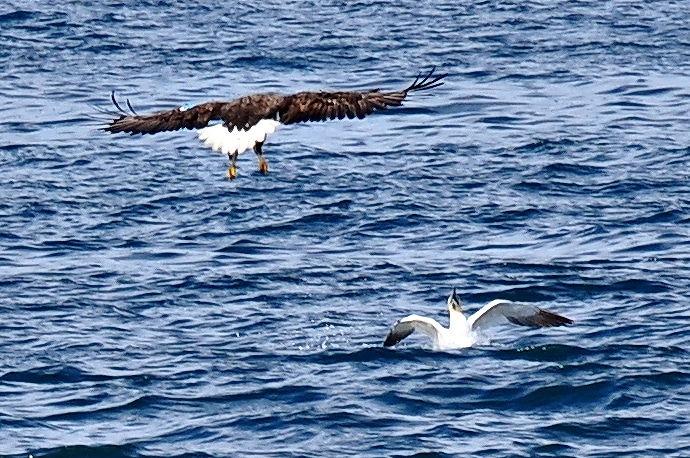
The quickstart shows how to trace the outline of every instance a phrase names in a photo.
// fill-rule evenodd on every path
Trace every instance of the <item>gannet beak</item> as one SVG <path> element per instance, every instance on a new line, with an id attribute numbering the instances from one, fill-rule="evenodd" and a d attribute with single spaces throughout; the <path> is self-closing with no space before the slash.
<path id="1" fill-rule="evenodd" d="M 448 299 L 448 304 L 450 309 L 451 308 L 457 311 L 462 311 L 461 301 L 457 295 L 456 290 L 456 288 L 453 288 L 453 292 L 452 293 Z"/>

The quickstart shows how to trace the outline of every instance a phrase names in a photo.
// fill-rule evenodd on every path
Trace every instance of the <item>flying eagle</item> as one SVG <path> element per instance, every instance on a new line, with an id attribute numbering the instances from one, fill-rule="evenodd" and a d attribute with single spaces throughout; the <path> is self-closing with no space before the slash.
<path id="1" fill-rule="evenodd" d="M 151 134 L 182 129 L 198 129 L 198 138 L 215 151 L 219 150 L 228 155 L 230 162 L 227 176 L 230 180 L 236 177 L 236 157 L 252 147 L 258 158 L 260 173 L 268 173 L 268 165 L 263 156 L 262 146 L 269 134 L 274 132 L 278 125 L 312 121 L 323 121 L 331 119 L 357 118 L 361 119 L 375 111 L 401 105 L 409 92 L 431 89 L 440 86 L 447 75 L 433 76 L 433 69 L 425 76 L 419 75 L 411 85 L 401 91 L 383 92 L 377 89 L 362 92 L 350 91 L 328 92 L 301 92 L 289 95 L 282 95 L 275 93 L 263 93 L 248 95 L 232 101 L 213 101 L 191 106 L 183 106 L 146 115 L 138 115 L 127 100 L 128 112 L 116 101 L 114 90 L 111 94 L 112 102 L 121 115 L 102 130 L 112 133 Z M 214 121 L 221 121 L 216 124 L 210 124 Z"/>

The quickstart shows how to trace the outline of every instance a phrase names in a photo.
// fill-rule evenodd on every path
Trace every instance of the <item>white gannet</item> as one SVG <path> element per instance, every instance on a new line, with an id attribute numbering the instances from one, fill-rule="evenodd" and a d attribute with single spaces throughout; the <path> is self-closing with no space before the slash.
<path id="1" fill-rule="evenodd" d="M 490 302 L 468 318 L 463 314 L 461 302 L 454 289 L 447 302 L 449 315 L 449 327 L 445 328 L 434 319 L 417 315 L 411 315 L 401 319 L 393 325 L 386 338 L 383 345 L 387 347 L 397 344 L 416 330 L 431 338 L 434 350 L 443 350 L 472 347 L 477 341 L 477 332 L 489 327 L 500 324 L 509 323 L 533 327 L 549 327 L 573 324 L 573 320 L 530 304 L 520 304 L 501 299 L 497 299 Z"/>

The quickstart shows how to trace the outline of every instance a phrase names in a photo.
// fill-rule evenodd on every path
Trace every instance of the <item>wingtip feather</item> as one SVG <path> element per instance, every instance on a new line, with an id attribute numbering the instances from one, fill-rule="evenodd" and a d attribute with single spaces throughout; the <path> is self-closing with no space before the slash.
<path id="1" fill-rule="evenodd" d="M 395 345 L 407 337 L 414 332 L 414 327 L 404 332 L 395 332 L 395 325 L 389 332 L 383 344 L 384 347 L 390 347 Z"/>
<path id="2" fill-rule="evenodd" d="M 426 90 L 435 88 L 440 86 L 444 84 L 442 80 L 448 76 L 448 72 L 441 75 L 434 76 L 435 69 L 436 71 L 436 66 L 433 66 L 429 72 L 423 79 L 421 71 L 415 80 L 405 91 L 405 92 Z"/>
<path id="3" fill-rule="evenodd" d="M 529 317 L 508 317 L 509 321 L 520 325 L 534 327 L 556 327 L 570 325 L 574 324 L 574 321 L 566 317 L 544 309 L 539 308 L 537 313 Z"/>

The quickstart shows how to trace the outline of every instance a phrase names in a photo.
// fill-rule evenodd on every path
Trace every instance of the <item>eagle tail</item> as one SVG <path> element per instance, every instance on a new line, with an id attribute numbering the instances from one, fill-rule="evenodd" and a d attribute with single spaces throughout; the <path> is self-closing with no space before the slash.
<path id="1" fill-rule="evenodd" d="M 225 124 L 215 124 L 204 128 L 198 129 L 197 133 L 200 140 L 214 151 L 221 151 L 226 154 L 231 154 L 236 152 L 240 154 L 247 150 L 252 148 L 257 143 L 263 143 L 266 139 L 267 135 L 273 133 L 279 124 L 279 122 L 271 119 L 263 119 L 247 130 L 241 130 L 234 127 L 230 131 Z"/>

